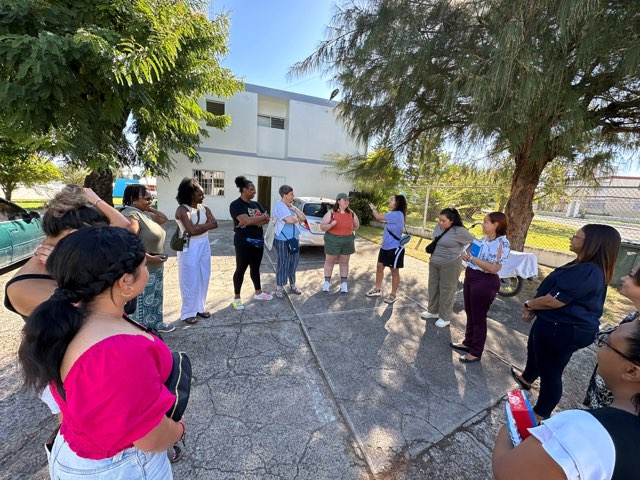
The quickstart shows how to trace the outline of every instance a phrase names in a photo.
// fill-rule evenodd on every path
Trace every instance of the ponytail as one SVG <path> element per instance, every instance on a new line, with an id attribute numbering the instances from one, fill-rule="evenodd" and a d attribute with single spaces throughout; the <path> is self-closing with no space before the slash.
<path id="1" fill-rule="evenodd" d="M 61 363 L 69 344 L 83 325 L 85 316 L 83 311 L 64 298 L 56 292 L 52 297 L 37 307 L 27 320 L 22 332 L 23 336 L 18 352 L 18 357 L 22 367 L 25 386 L 34 388 L 38 391 L 42 390 L 50 381 L 55 381 L 58 385 L 62 385 L 60 374 Z"/>
<path id="2" fill-rule="evenodd" d="M 452 226 L 457 226 L 464 227 L 461 217 L 457 209 L 453 208 L 446 208 L 440 211 L 439 215 L 444 215 L 452 222 Z"/>

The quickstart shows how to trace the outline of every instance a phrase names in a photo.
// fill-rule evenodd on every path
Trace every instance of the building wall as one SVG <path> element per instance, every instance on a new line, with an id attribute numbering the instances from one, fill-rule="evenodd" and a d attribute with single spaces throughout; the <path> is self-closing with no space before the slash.
<path id="1" fill-rule="evenodd" d="M 183 157 L 176 158 L 176 167 L 169 179 L 158 179 L 158 208 L 172 217 L 177 205 L 175 199 L 178 184 L 185 177 L 193 177 L 193 170 L 210 170 L 224 172 L 224 196 L 206 196 L 205 203 L 219 220 L 229 219 L 228 204 L 240 195 L 233 181 L 237 175 L 245 175 L 258 187 L 258 176 L 271 177 L 271 199 L 272 205 L 278 199 L 277 188 L 284 183 L 291 185 L 298 196 L 314 196 L 333 197 L 339 192 L 352 190 L 352 184 L 338 178 L 332 170 L 331 154 L 353 154 L 364 151 L 345 131 L 334 110 L 336 102 L 248 84 L 245 91 L 225 100 L 210 95 L 209 100 L 225 102 L 225 113 L 231 116 L 232 123 L 225 132 L 209 127 L 210 138 L 204 138 L 198 150 L 202 158 L 202 164 L 191 164 Z M 285 129 L 258 126 L 258 115 L 285 118 Z M 200 105 L 205 106 L 205 98 Z"/>

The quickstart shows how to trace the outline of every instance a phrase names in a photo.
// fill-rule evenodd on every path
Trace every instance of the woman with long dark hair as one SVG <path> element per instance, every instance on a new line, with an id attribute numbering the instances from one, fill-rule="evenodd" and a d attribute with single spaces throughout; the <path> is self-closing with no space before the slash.
<path id="1" fill-rule="evenodd" d="M 467 321 L 464 340 L 460 343 L 449 343 L 452 348 L 466 353 L 458 359 L 463 363 L 471 363 L 480 361 L 483 352 L 487 334 L 487 316 L 489 309 L 497 294 L 500 284 L 498 273 L 510 253 L 510 244 L 506 237 L 507 229 L 507 219 L 505 214 L 501 212 L 491 212 L 484 217 L 482 226 L 484 237 L 479 240 L 475 240 L 469 248 L 462 254 L 462 258 L 467 264 L 463 289 L 464 304 Z"/>
<path id="2" fill-rule="evenodd" d="M 182 237 L 188 240 L 188 246 L 177 252 L 179 280 L 182 301 L 181 320 L 190 325 L 197 323 L 199 318 L 210 318 L 211 314 L 206 308 L 206 298 L 209 285 L 211 269 L 211 248 L 208 235 L 209 231 L 218 227 L 217 221 L 207 206 L 203 206 L 204 192 L 198 182 L 192 178 L 184 178 L 179 185 L 176 199 L 179 204 L 175 213 L 175 218 Z"/>
<path id="3" fill-rule="evenodd" d="M 369 204 L 375 219 L 385 223 L 385 228 L 383 232 L 382 243 L 379 253 L 376 268 L 375 285 L 373 289 L 366 293 L 366 297 L 377 297 L 381 296 L 381 288 L 384 275 L 384 268 L 389 267 L 391 274 L 391 292 L 384 298 L 384 302 L 392 305 L 395 301 L 400 282 L 400 269 L 404 267 L 404 245 L 401 245 L 401 239 L 405 230 L 405 221 L 407 209 L 407 203 L 404 195 L 397 194 L 390 197 L 387 205 L 389 212 L 385 214 L 379 213 L 373 204 Z"/>
<path id="4" fill-rule="evenodd" d="M 640 320 L 636 319 L 614 329 L 599 333 L 596 338 L 598 371 L 611 392 L 612 400 L 610 406 L 589 410 L 568 410 L 556 414 L 529 431 L 531 435 L 514 448 L 506 426 L 499 431 L 493 452 L 493 475 L 498 480 L 538 480 L 598 480 L 602 479 L 627 480 L 638 478 L 638 454 L 640 446 Z"/>
<path id="5" fill-rule="evenodd" d="M 520 375 L 515 367 L 511 368 L 512 377 L 527 391 L 535 380 L 540 378 L 540 392 L 533 411 L 540 418 L 548 418 L 561 399 L 562 393 L 562 374 L 573 353 L 590 345 L 599 329 L 608 284 L 613 275 L 621 241 L 620 235 L 616 229 L 608 225 L 586 224 L 571 237 L 569 249 L 577 255 L 575 260 L 554 270 L 540 285 L 534 299 L 524 302 L 522 316 L 525 322 L 535 321 L 530 331 L 527 346 L 527 361 L 524 371 Z"/>
<path id="6" fill-rule="evenodd" d="M 429 261 L 428 288 L 428 309 L 422 313 L 421 318 L 426 320 L 436 318 L 435 326 L 442 328 L 448 326 L 453 316 L 453 306 L 458 282 L 462 268 L 461 254 L 465 245 L 470 243 L 476 238 L 465 228 L 458 211 L 454 208 L 446 208 L 439 212 L 439 220 L 433 231 L 433 239 L 435 243 L 435 247 Z"/>
<path id="7" fill-rule="evenodd" d="M 123 228 L 96 227 L 79 230 L 62 239 L 48 258 L 47 268 L 59 286 L 49 300 L 38 306 L 26 322 L 18 354 L 26 385 L 40 390 L 49 385 L 64 416 L 49 457 L 50 478 L 62 479 L 91 478 L 172 478 L 167 450 L 185 435 L 184 421 L 175 422 L 165 415 L 176 399 L 164 385 L 172 369 L 172 355 L 164 343 L 138 326 L 123 319 L 122 313 L 126 302 L 142 292 L 148 278 L 144 246 L 139 237 Z"/>
<path id="8" fill-rule="evenodd" d="M 262 226 L 268 223 L 270 218 L 260 203 L 253 200 L 256 194 L 255 185 L 244 176 L 240 176 L 234 179 L 241 196 L 230 204 L 230 214 L 234 223 L 234 244 L 236 256 L 236 269 L 233 275 L 234 297 L 232 305 L 235 310 L 244 310 L 244 305 L 241 299 L 241 290 L 247 268 L 250 268 L 250 275 L 255 291 L 252 299 L 259 301 L 271 301 L 273 296 L 262 291 L 260 277 L 260 266 L 264 253 L 264 235 Z"/>
<path id="9" fill-rule="evenodd" d="M 175 326 L 168 325 L 163 318 L 163 287 L 164 265 L 167 257 L 164 253 L 164 247 L 166 232 L 161 226 L 168 221 L 167 217 L 161 212 L 151 207 L 152 197 L 144 184 L 129 184 L 124 191 L 122 201 L 125 207 L 121 212 L 130 220 L 134 233 L 138 234 L 145 245 L 149 280 L 142 294 L 137 297 L 135 313 L 132 318 L 145 327 L 150 329 L 154 332 L 167 333 L 175 330 Z"/>

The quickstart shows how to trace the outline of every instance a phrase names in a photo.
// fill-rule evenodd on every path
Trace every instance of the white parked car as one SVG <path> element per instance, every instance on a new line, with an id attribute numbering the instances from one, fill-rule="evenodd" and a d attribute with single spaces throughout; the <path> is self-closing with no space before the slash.
<path id="1" fill-rule="evenodd" d="M 308 221 L 303 225 L 310 233 L 304 232 L 300 234 L 300 246 L 324 246 L 324 232 L 320 229 L 320 225 L 322 218 L 334 205 L 336 201 L 329 198 L 315 197 L 295 197 L 293 201 L 294 205 L 306 215 Z"/>

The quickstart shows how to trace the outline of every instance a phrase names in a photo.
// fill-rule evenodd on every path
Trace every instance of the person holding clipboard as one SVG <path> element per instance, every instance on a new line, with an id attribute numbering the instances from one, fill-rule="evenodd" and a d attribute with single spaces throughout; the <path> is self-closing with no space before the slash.
<path id="1" fill-rule="evenodd" d="M 466 353 L 458 359 L 463 363 L 472 363 L 480 361 L 483 351 L 487 333 L 487 314 L 491 305 L 495 298 L 500 286 L 498 272 L 508 257 L 510 250 L 510 244 L 506 237 L 507 225 L 507 219 L 505 214 L 500 212 L 493 212 L 486 215 L 482 224 L 484 238 L 475 240 L 462 252 L 461 259 L 467 263 L 466 268 L 463 292 L 465 311 L 467 318 L 467 322 L 464 340 L 460 343 L 450 343 L 450 347 Z"/>

